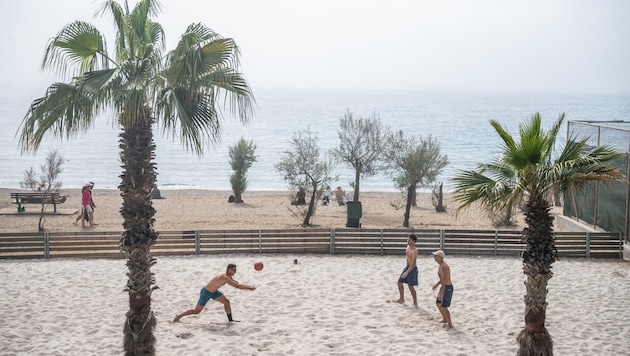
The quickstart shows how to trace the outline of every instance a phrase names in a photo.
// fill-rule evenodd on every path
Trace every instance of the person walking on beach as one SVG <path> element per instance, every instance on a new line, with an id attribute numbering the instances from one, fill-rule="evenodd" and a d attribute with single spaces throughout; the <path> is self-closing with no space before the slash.
<path id="1" fill-rule="evenodd" d="M 88 220 L 91 228 L 94 224 L 93 219 L 94 215 L 93 213 L 95 206 L 92 197 L 92 193 L 91 189 L 93 188 L 94 184 L 93 182 L 89 182 L 83 186 L 82 191 L 82 201 L 81 214 L 77 217 L 73 223 L 76 227 L 78 221 L 81 220 L 83 226 L 85 229 L 85 222 Z"/>
<path id="2" fill-rule="evenodd" d="M 413 299 L 413 305 L 417 307 L 417 299 L 415 287 L 418 285 L 418 271 L 416 261 L 417 263 L 418 252 L 415 244 L 417 240 L 417 236 L 414 234 L 409 234 L 407 239 L 406 256 L 406 266 L 403 270 L 397 282 L 399 293 L 399 299 L 394 301 L 396 303 L 404 303 L 404 287 L 403 283 L 407 284 L 411 295 Z"/>
<path id="3" fill-rule="evenodd" d="M 83 204 L 81 204 L 80 214 L 76 217 L 74 223 L 73 221 L 73 225 L 77 226 L 79 220 L 84 219 L 84 215 Z M 82 187 L 82 195 L 87 188 L 88 190 L 88 186 L 87 184 Z M 82 199 L 83 201 L 83 198 Z"/>
<path id="4" fill-rule="evenodd" d="M 332 192 L 330 186 L 326 186 L 325 191 L 324 189 L 322 203 L 324 205 L 329 205 Z"/>
<path id="5" fill-rule="evenodd" d="M 90 204 L 92 211 L 92 216 L 90 216 L 90 219 L 91 225 L 97 225 L 94 220 L 95 204 L 93 198 L 93 194 L 94 182 L 89 182 L 89 192 L 90 196 L 89 201 L 90 199 Z"/>
<path id="6" fill-rule="evenodd" d="M 453 287 L 450 274 L 450 268 L 448 264 L 444 262 L 445 254 L 442 250 L 436 250 L 438 251 L 432 252 L 434 259 L 439 265 L 438 270 L 439 281 L 433 285 L 432 289 L 435 290 L 440 286 L 437 296 L 436 305 L 442 316 L 440 323 L 446 323 L 446 331 L 450 330 L 453 327 L 450 314 L 448 307 L 450 306 L 453 293 Z"/>
<path id="7" fill-rule="evenodd" d="M 344 200 L 345 195 L 341 186 L 338 186 L 336 189 L 335 194 L 335 198 L 337 201 L 338 205 L 342 206 L 345 205 Z"/>
<path id="8" fill-rule="evenodd" d="M 237 268 L 235 264 L 228 264 L 226 272 L 215 275 L 201 290 L 199 299 L 195 307 L 175 316 L 173 322 L 178 322 L 182 317 L 193 314 L 198 314 L 202 311 L 209 300 L 212 299 L 223 304 L 229 322 L 236 321 L 233 320 L 230 302 L 219 289 L 223 285 L 227 284 L 238 289 L 242 289 L 254 291 L 257 287 L 241 284 L 232 278 L 236 273 Z"/>

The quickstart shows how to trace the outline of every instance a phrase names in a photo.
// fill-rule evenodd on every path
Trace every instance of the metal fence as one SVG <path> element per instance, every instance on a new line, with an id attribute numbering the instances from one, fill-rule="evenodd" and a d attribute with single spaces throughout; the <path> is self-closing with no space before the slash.
<path id="1" fill-rule="evenodd" d="M 584 189 L 579 191 L 571 190 L 565 195 L 565 202 L 563 210 L 563 214 L 586 222 L 596 228 L 600 228 L 607 231 L 622 233 L 627 243 L 630 224 L 629 218 L 630 204 L 630 198 L 628 188 L 630 184 L 630 178 L 628 171 L 630 156 L 630 122 L 626 121 L 568 121 L 567 130 L 567 139 L 571 134 L 575 134 L 579 137 L 588 137 L 588 145 L 593 147 L 600 146 L 607 146 L 616 148 L 622 152 L 626 153 L 625 158 L 611 163 L 618 166 L 625 176 L 625 182 L 607 183 L 591 183 Z"/>
<path id="2" fill-rule="evenodd" d="M 421 230 L 399 229 L 339 229 L 242 230 L 200 230 L 160 232 L 157 242 L 150 250 L 153 256 L 221 254 L 230 253 L 255 253 L 259 254 L 278 253 L 327 254 L 335 255 L 343 254 L 400 255 L 405 253 L 407 235 L 412 232 L 418 236 L 416 246 L 420 254 L 427 254 L 438 249 L 444 250 L 447 254 L 466 255 L 519 256 L 525 248 L 520 231 L 504 230 L 447 230 L 431 229 Z M 127 258 L 119 243 L 121 232 L 106 232 L 86 231 L 82 232 L 13 233 L 0 233 L 0 258 L 7 259 L 32 258 Z M 621 233 L 565 232 L 557 232 L 554 237 L 559 257 L 610 258 L 623 259 L 623 242 Z"/>

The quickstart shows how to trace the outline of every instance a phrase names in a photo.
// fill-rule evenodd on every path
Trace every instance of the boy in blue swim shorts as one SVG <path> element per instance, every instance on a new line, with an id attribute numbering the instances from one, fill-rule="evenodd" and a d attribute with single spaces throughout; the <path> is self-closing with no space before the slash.
<path id="1" fill-rule="evenodd" d="M 198 314 L 202 311 L 209 300 L 212 299 L 223 304 L 229 322 L 236 321 L 233 320 L 230 302 L 218 288 L 226 284 L 234 287 L 238 289 L 255 290 L 257 287 L 242 284 L 234 280 L 232 277 L 236 272 L 236 264 L 229 264 L 225 273 L 217 274 L 201 289 L 198 301 L 195 307 L 185 311 L 174 318 L 173 322 L 179 321 L 182 317 L 193 314 Z"/>
<path id="2" fill-rule="evenodd" d="M 433 285 L 433 290 L 436 290 L 439 285 L 440 287 L 436 300 L 436 305 L 442 316 L 442 320 L 439 322 L 446 324 L 445 329 L 447 331 L 453 328 L 450 313 L 448 307 L 450 306 L 454 288 L 451 281 L 450 268 L 448 264 L 444 262 L 445 254 L 443 251 L 440 250 L 432 252 L 434 259 L 439 265 L 438 270 L 439 281 Z"/>
<path id="3" fill-rule="evenodd" d="M 413 305 L 417 306 L 417 298 L 415 288 L 418 284 L 418 271 L 416 263 L 417 262 L 418 252 L 415 244 L 417 240 L 417 236 L 414 234 L 409 234 L 407 239 L 406 256 L 406 266 L 403 270 L 398 280 L 399 299 L 392 301 L 396 303 L 404 303 L 404 284 L 407 284 L 411 295 L 413 299 Z"/>

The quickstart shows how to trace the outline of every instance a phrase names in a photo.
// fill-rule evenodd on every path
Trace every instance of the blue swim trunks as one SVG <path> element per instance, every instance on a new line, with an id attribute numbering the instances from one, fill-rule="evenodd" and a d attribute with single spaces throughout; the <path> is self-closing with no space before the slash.
<path id="1" fill-rule="evenodd" d="M 438 299 L 436 299 L 436 304 L 440 304 L 442 308 L 443 307 L 449 307 L 451 303 L 453 293 L 454 289 L 452 285 L 449 285 L 444 287 L 443 295 L 442 296 L 442 300 Z"/>
<path id="2" fill-rule="evenodd" d="M 406 266 L 401 273 L 401 276 L 397 282 L 409 284 L 407 285 L 410 286 L 417 286 L 418 284 L 418 271 L 417 267 L 414 267 L 407 276 L 406 278 L 403 278 L 402 275 L 406 272 L 409 267 L 410 266 Z"/>
<path id="3" fill-rule="evenodd" d="M 211 292 L 209 291 L 204 287 L 203 286 L 200 292 L 200 297 L 197 303 L 198 305 L 205 306 L 210 299 L 216 299 L 224 295 L 223 294 L 222 292 L 218 290 L 215 292 Z"/>

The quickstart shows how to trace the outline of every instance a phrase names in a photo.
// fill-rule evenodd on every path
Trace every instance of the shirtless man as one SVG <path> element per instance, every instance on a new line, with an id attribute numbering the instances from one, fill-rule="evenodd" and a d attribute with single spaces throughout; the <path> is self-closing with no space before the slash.
<path id="1" fill-rule="evenodd" d="M 406 266 L 403 270 L 398 280 L 399 299 L 394 301 L 396 303 L 404 303 L 404 288 L 403 283 L 407 284 L 413 299 L 413 305 L 417 307 L 417 298 L 415 288 L 418 284 L 418 271 L 416 263 L 418 255 L 418 251 L 415 245 L 418 237 L 414 234 L 409 234 L 407 239 L 406 256 Z"/>
<path id="2" fill-rule="evenodd" d="M 241 284 L 231 277 L 236 273 L 236 264 L 229 264 L 225 273 L 215 275 L 201 290 L 199 299 L 195 308 L 187 310 L 175 317 L 173 322 L 179 321 L 182 317 L 193 314 L 197 314 L 202 311 L 209 300 L 213 299 L 223 304 L 225 312 L 226 312 L 229 322 L 233 322 L 230 302 L 219 289 L 223 285 L 227 284 L 238 289 L 255 290 L 257 287 Z"/>
<path id="3" fill-rule="evenodd" d="M 439 264 L 438 271 L 439 281 L 431 287 L 434 291 L 440 285 L 436 301 L 436 305 L 442 316 L 440 323 L 446 323 L 446 331 L 450 330 L 453 326 L 451 321 L 451 317 L 448 308 L 450 306 L 453 293 L 453 287 L 450 274 L 450 267 L 445 261 L 444 263 L 445 253 L 440 250 L 432 252 L 434 259 Z"/>

